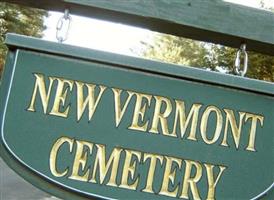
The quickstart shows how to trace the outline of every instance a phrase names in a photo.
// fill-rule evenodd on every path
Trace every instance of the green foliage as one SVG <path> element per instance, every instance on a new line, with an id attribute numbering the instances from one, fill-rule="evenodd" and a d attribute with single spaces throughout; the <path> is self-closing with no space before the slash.
<path id="1" fill-rule="evenodd" d="M 249 66 L 246 76 L 252 78 L 257 79 L 274 82 L 274 57 L 272 56 L 265 55 L 254 52 L 248 52 Z M 210 49 L 210 52 L 213 56 L 212 62 L 214 66 L 219 67 L 226 68 L 229 73 L 233 73 L 234 62 L 237 49 L 233 49 L 228 47 L 221 47 L 217 45 L 212 45 Z"/>
<path id="2" fill-rule="evenodd" d="M 4 43 L 5 34 L 9 32 L 25 35 L 37 37 L 42 37 L 42 33 L 45 28 L 43 24 L 43 19 L 47 14 L 47 12 L 41 10 L 24 7 L 17 5 L 1 2 L 0 5 L 0 77 L 2 72 L 4 64 L 5 58 L 7 52 L 7 48 Z"/>
<path id="3" fill-rule="evenodd" d="M 142 48 L 145 49 L 142 53 L 144 57 L 165 62 L 168 62 L 181 65 L 188 66 L 203 68 L 214 71 L 221 71 L 227 73 L 233 73 L 234 62 L 237 50 L 232 48 L 201 42 L 169 35 L 161 34 L 156 34 L 152 42 L 143 42 L 144 47 Z M 252 78 L 268 81 L 274 82 L 274 57 L 261 54 L 253 52 L 248 52 L 249 60 L 249 67 L 246 76 Z"/>
<path id="4" fill-rule="evenodd" d="M 188 66 L 198 67 L 203 68 L 214 71 L 221 71 L 227 73 L 233 73 L 233 70 L 237 49 L 196 41 L 184 38 L 181 38 L 169 35 L 157 33 L 154 37 L 152 41 L 142 42 L 143 46 L 140 55 L 150 59 L 159 60 L 163 62 L 168 62 L 181 65 Z M 248 52 L 249 60 L 249 67 L 246 76 L 252 78 L 268 81 L 274 82 L 274 57 L 253 52 Z M 260 0 L 261 7 L 267 10 L 274 12 L 274 8 L 266 7 L 264 0 Z M 248 51 L 248 45 L 247 48 Z"/>
<path id="5" fill-rule="evenodd" d="M 156 34 L 154 37 L 153 44 L 143 43 L 146 47 L 147 45 L 147 49 L 148 50 L 144 51 L 144 56 L 147 57 L 154 59 L 158 59 L 162 61 L 170 62 L 183 65 L 189 65 L 204 66 L 207 62 L 206 53 L 206 49 L 204 48 L 202 43 L 198 42 L 193 42 L 192 40 L 186 39 L 182 39 L 178 37 L 170 35 Z M 192 57 L 192 59 L 188 58 Z"/>

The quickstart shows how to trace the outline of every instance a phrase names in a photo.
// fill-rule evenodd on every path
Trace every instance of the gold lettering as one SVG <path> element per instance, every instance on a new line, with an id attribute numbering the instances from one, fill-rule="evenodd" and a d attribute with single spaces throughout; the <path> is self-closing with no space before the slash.
<path id="1" fill-rule="evenodd" d="M 163 135 L 175 137 L 177 137 L 176 133 L 169 134 L 167 118 L 170 114 L 172 110 L 172 105 L 169 99 L 162 97 L 158 96 L 154 96 L 154 97 L 156 101 L 155 105 L 155 109 L 152 124 L 152 126 L 149 132 L 154 133 L 159 133 L 158 128 L 159 121 L 160 122 L 162 129 Z M 166 106 L 165 110 L 161 114 L 161 109 L 163 104 L 167 105 Z"/>
<path id="2" fill-rule="evenodd" d="M 57 169 L 57 155 L 60 148 L 63 144 L 68 143 L 69 145 L 69 150 L 71 154 L 73 148 L 73 144 L 74 140 L 66 137 L 61 137 L 55 142 L 51 150 L 50 155 L 49 161 L 50 169 L 51 173 L 56 177 L 61 177 L 65 176 L 68 172 L 68 168 L 66 168 L 64 172 L 60 173 Z"/>
<path id="3" fill-rule="evenodd" d="M 95 97 L 95 93 L 96 85 L 90 84 L 86 84 L 79 82 L 75 82 L 75 83 L 77 87 L 77 120 L 78 122 L 81 118 L 88 104 L 88 110 L 89 122 L 92 118 L 94 113 L 103 94 L 106 88 L 106 87 L 99 85 L 100 90 L 97 98 Z M 84 86 L 86 86 L 88 90 L 88 94 L 84 101 Z"/>
<path id="4" fill-rule="evenodd" d="M 246 115 L 245 122 L 251 118 L 251 124 L 252 122 L 249 134 L 249 142 L 247 147 L 246 150 L 251 151 L 256 151 L 255 148 L 256 131 L 257 127 L 257 122 L 258 120 L 262 128 L 263 124 L 264 118 L 265 117 L 261 116 L 247 113 Z"/>
<path id="5" fill-rule="evenodd" d="M 196 161 L 188 160 L 183 160 L 178 158 L 142 152 L 119 148 L 114 148 L 111 153 L 108 160 L 106 162 L 106 146 L 104 145 L 71 139 L 66 137 L 60 137 L 54 144 L 50 153 L 50 172 L 56 177 L 65 177 L 71 170 L 71 175 L 67 178 L 79 181 L 96 183 L 133 190 L 137 190 L 141 175 L 138 171 L 139 164 L 143 165 L 147 162 L 149 162 L 147 175 L 147 179 L 142 181 L 142 184 L 146 182 L 145 188 L 140 191 L 155 194 L 158 193 L 153 190 L 155 174 L 157 168 L 157 164 L 163 165 L 164 160 L 165 158 L 165 164 L 162 181 L 161 188 L 158 194 L 167 196 L 188 199 L 192 197 L 195 200 L 201 200 L 197 185 L 202 177 L 202 164 Z M 214 165 L 204 163 L 208 187 L 206 200 L 214 200 L 217 186 L 226 168 L 225 166 Z M 74 146 L 72 145 L 76 144 L 76 150 L 73 164 L 70 171 L 70 166 L 61 172 L 57 170 L 58 166 L 57 161 L 58 152 L 67 142 L 69 146 L 69 153 L 71 154 Z M 94 154 L 93 151 L 94 145 L 97 149 L 93 169 L 93 174 L 90 173 L 92 169 L 87 166 L 88 157 Z M 117 184 L 118 168 L 121 159 L 124 159 L 120 185 Z M 181 170 L 184 161 L 185 163 L 184 176 L 181 181 L 177 181 L 177 172 Z M 122 156 L 122 152 L 125 152 L 125 157 Z M 107 183 L 106 177 L 110 177 Z M 180 191 L 180 185 L 182 188 Z"/>
<path id="6" fill-rule="evenodd" d="M 105 147 L 104 145 L 96 144 L 97 150 L 97 152 L 94 165 L 92 177 L 90 181 L 91 182 L 96 183 L 96 172 L 99 168 L 99 183 L 102 184 L 103 184 L 104 181 L 107 174 L 110 169 L 111 165 L 112 165 L 111 173 L 109 181 L 106 185 L 112 186 L 116 186 L 117 188 L 116 179 L 117 175 L 118 167 L 120 156 L 122 149 L 118 148 L 114 148 L 106 164 L 106 154 Z"/>
<path id="7" fill-rule="evenodd" d="M 64 112 L 60 111 L 60 106 L 64 106 L 65 105 L 65 101 L 67 97 L 68 88 L 71 92 L 72 91 L 73 85 L 73 81 L 69 80 L 62 79 L 60 78 L 56 78 L 56 79 L 58 82 L 55 99 L 54 102 L 53 107 L 50 113 L 50 115 L 53 115 L 66 118 L 68 115 L 69 110 L 70 106 L 68 106 L 66 107 Z M 65 86 L 67 85 L 68 87 Z"/>
<path id="8" fill-rule="evenodd" d="M 129 150 L 125 150 L 126 154 L 123 170 L 121 182 L 121 185 L 118 187 L 134 190 L 136 190 L 139 180 L 139 178 L 138 176 L 134 178 L 136 169 L 136 158 L 132 163 L 132 159 L 133 155 L 136 157 L 138 162 L 140 162 L 141 156 L 141 152 Z M 133 183 L 131 184 L 128 183 L 129 176 Z"/>
<path id="9" fill-rule="evenodd" d="M 226 168 L 227 167 L 222 166 L 218 166 L 219 168 L 219 174 L 218 174 L 216 179 L 214 182 L 214 165 L 207 164 L 203 164 L 205 165 L 207 174 L 208 188 L 207 200 L 214 200 L 215 198 L 215 189 L 222 174 Z"/>
<path id="10" fill-rule="evenodd" d="M 48 90 L 46 89 L 44 76 L 41 74 L 32 74 L 34 75 L 36 79 L 34 88 L 33 93 L 31 100 L 31 102 L 27 110 L 33 112 L 35 112 L 35 108 L 34 106 L 37 94 L 37 91 L 39 91 L 40 96 L 43 108 L 44 114 L 48 113 L 47 112 L 47 109 L 49 101 L 49 99 L 52 87 L 54 80 L 54 78 L 49 77 L 49 81 L 50 81 L 49 85 Z"/>
<path id="11" fill-rule="evenodd" d="M 144 115 L 148 106 L 150 105 L 151 100 L 152 96 L 150 95 L 143 94 L 139 93 L 134 93 L 136 96 L 136 102 L 133 116 L 132 123 L 132 125 L 128 128 L 132 130 L 137 130 L 145 132 L 147 130 L 148 122 L 148 121 L 144 123 L 143 121 L 144 119 Z M 141 118 L 141 122 L 145 124 L 141 125 L 139 123 L 139 118 Z M 142 105 L 143 100 L 145 100 L 144 105 Z M 130 92 L 129 93 L 130 95 Z"/>
<path id="12" fill-rule="evenodd" d="M 114 92 L 115 108 L 115 117 L 116 127 L 118 127 L 129 103 L 134 93 L 128 92 L 128 96 L 123 108 L 121 110 L 121 96 L 122 90 L 114 88 L 112 88 L 113 94 Z"/>
<path id="13" fill-rule="evenodd" d="M 182 192 L 180 198 L 190 199 L 189 198 L 188 191 L 190 185 L 191 192 L 194 200 L 199 200 L 201 199 L 199 193 L 197 186 L 197 184 L 200 180 L 202 176 L 202 166 L 197 162 L 193 161 L 185 160 L 186 163 L 185 172 L 183 183 L 183 187 Z M 191 177 L 192 166 L 196 168 L 196 173 L 194 177 Z"/>
<path id="14" fill-rule="evenodd" d="M 75 157 L 73 165 L 72 172 L 71 176 L 68 178 L 81 181 L 88 181 L 89 175 L 89 168 L 83 176 L 79 175 L 79 170 L 81 166 L 81 170 L 84 171 L 86 165 L 88 153 L 86 150 L 84 153 L 84 147 L 87 147 L 90 155 L 92 152 L 93 144 L 88 142 L 82 141 L 76 141 L 77 146 L 76 151 Z"/>
<path id="15" fill-rule="evenodd" d="M 185 109 L 185 105 L 184 101 L 175 100 L 176 104 L 176 108 L 174 124 L 172 135 L 176 134 L 176 130 L 177 124 L 178 119 L 179 119 L 180 125 L 181 134 L 181 138 L 185 137 L 184 136 L 189 123 L 190 123 L 190 119 L 192 118 L 191 127 L 190 133 L 187 139 L 196 141 L 196 132 L 198 121 L 199 111 L 202 105 L 200 104 L 193 104 L 189 113 L 187 117 L 186 116 Z"/>
<path id="16" fill-rule="evenodd" d="M 242 112 L 239 112 L 240 119 L 239 120 L 239 126 L 237 126 L 237 124 L 233 111 L 228 109 L 224 109 L 224 110 L 226 114 L 226 122 L 225 127 L 224 136 L 223 140 L 221 144 L 223 146 L 228 146 L 227 142 L 228 128 L 228 124 L 229 124 L 231 128 L 232 134 L 235 144 L 235 145 L 237 149 L 239 148 L 240 136 L 241 136 L 242 124 L 243 119 L 246 113 Z"/>
<path id="17" fill-rule="evenodd" d="M 179 187 L 178 186 L 178 185 L 173 187 L 175 187 L 171 192 L 169 189 L 169 183 L 170 181 L 172 185 L 175 185 L 175 182 L 174 184 L 176 173 L 177 167 L 174 167 L 173 171 L 172 168 L 173 163 L 177 163 L 175 164 L 179 167 L 177 168 L 181 168 L 182 160 L 176 158 L 165 156 L 166 162 L 166 164 L 163 178 L 161 190 L 160 190 L 159 194 L 174 197 L 176 197 L 178 192 Z"/>
<path id="18" fill-rule="evenodd" d="M 214 106 L 209 106 L 205 111 L 202 117 L 201 121 L 200 132 L 201 130 L 201 135 L 205 143 L 209 144 L 213 144 L 214 143 L 219 139 L 222 128 L 223 119 L 221 111 L 216 107 Z M 207 136 L 207 129 L 208 119 L 211 112 L 215 112 L 216 114 L 217 120 L 216 127 L 214 135 L 212 139 L 208 139 Z"/>
<path id="19" fill-rule="evenodd" d="M 146 187 L 142 190 L 143 192 L 154 193 L 152 188 L 153 184 L 154 175 L 156 168 L 157 161 L 158 159 L 160 163 L 162 166 L 163 160 L 163 156 L 157 155 L 152 154 L 144 153 L 143 161 L 145 162 L 146 160 L 150 159 L 150 163 L 147 177 Z"/>

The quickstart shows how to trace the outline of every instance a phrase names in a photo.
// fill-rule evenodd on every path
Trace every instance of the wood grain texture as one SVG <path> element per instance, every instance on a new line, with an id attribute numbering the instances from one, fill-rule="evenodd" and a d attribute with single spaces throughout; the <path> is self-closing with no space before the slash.
<path id="1" fill-rule="evenodd" d="M 250 50 L 267 54 L 274 55 L 274 14 L 270 12 L 228 3 L 218 0 L 208 0 L 210 1 L 201 0 L 118 0 L 113 1 L 107 0 L 43 0 L 39 1 L 29 0 L 4 0 L 7 2 L 22 4 L 23 5 L 51 10 L 63 11 L 65 8 L 69 8 L 72 14 L 87 16 L 141 27 L 156 31 L 203 41 L 215 43 L 238 48 L 244 41 L 247 45 L 247 50 Z"/>

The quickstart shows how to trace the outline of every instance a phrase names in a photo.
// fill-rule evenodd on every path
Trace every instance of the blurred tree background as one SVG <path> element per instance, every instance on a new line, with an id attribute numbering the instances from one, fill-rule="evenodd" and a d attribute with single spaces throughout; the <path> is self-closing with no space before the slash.
<path id="1" fill-rule="evenodd" d="M 211 44 L 165 34 L 156 33 L 151 40 L 141 42 L 142 46 L 140 49 L 138 54 L 147 58 L 187 66 L 202 68 L 213 71 L 218 71 L 226 73 L 233 73 L 233 70 L 237 49 L 227 47 L 219 45 Z M 248 52 L 249 60 L 249 67 L 246 76 L 251 78 L 258 79 L 266 81 L 274 82 L 274 57 L 253 52 Z M 274 12 L 274 8 L 266 8 L 263 0 L 260 0 L 261 7 L 267 10 Z M 248 51 L 248 45 L 247 48 Z"/>
<path id="2" fill-rule="evenodd" d="M 44 17 L 47 16 L 47 12 L 41 10 L 29 8 L 13 4 L 5 3 L 0 1 L 0 78 L 2 73 L 4 65 L 7 49 L 6 45 L 4 43 L 5 38 L 5 34 L 8 32 L 37 37 L 42 37 L 43 30 L 45 29 L 44 24 Z"/>

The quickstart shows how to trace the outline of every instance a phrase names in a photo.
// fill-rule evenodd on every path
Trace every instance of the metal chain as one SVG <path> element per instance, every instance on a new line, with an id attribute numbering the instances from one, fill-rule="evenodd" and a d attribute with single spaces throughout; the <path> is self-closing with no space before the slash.
<path id="1" fill-rule="evenodd" d="M 68 38 L 69 30 L 70 30 L 72 18 L 71 17 L 69 14 L 69 10 L 67 9 L 66 9 L 63 16 L 59 19 L 56 27 L 56 38 L 59 43 L 61 43 L 67 40 Z"/>
<path id="2" fill-rule="evenodd" d="M 240 76 L 244 77 L 248 69 L 248 55 L 246 51 L 246 44 L 242 44 L 240 47 L 240 48 L 237 52 L 235 61 L 234 70 L 235 74 Z M 241 71 L 241 54 L 245 55 L 244 56 L 243 68 Z"/>

